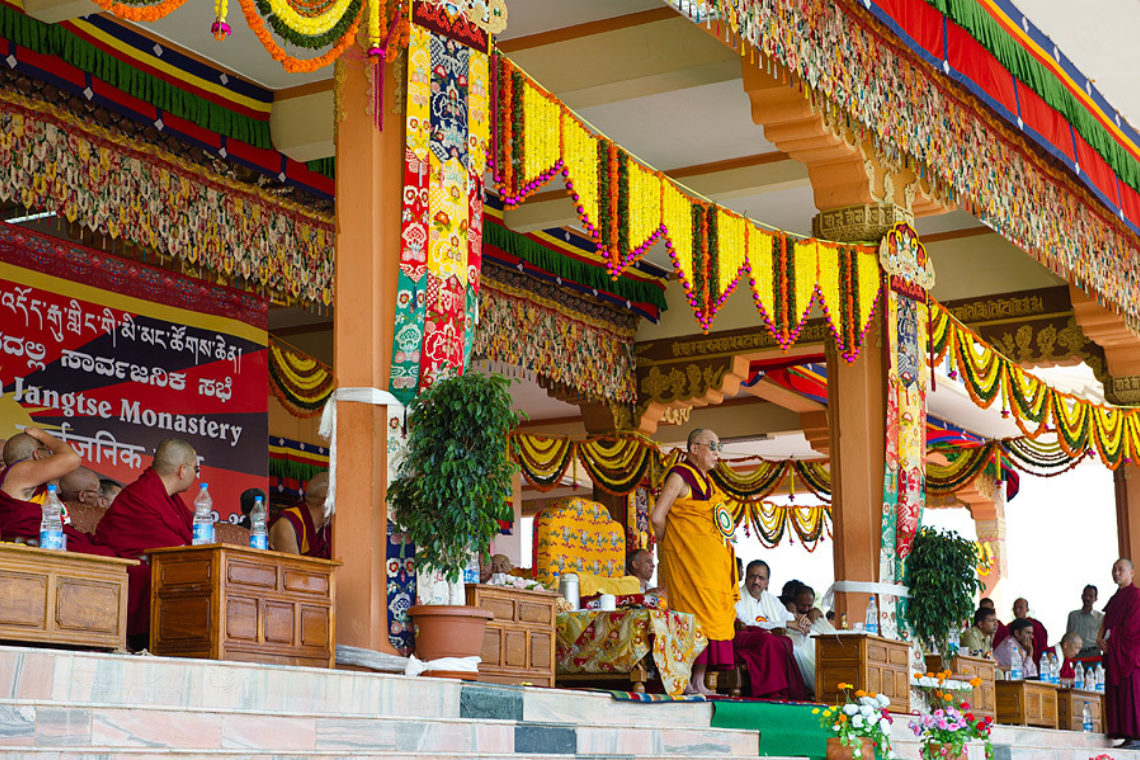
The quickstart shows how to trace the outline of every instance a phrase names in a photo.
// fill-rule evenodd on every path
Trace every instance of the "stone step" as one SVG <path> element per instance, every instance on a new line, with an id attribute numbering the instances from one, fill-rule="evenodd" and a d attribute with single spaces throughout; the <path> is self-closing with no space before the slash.
<path id="1" fill-rule="evenodd" d="M 272 751 L 260 752 L 222 750 L 213 752 L 161 749 L 119 749 L 100 751 L 94 756 L 91 750 L 78 750 L 72 746 L 23 748 L 2 753 L 5 760 L 94 760 L 139 760 L 143 758 L 172 758 L 176 760 L 242 760 L 260 758 L 268 760 L 303 760 L 307 758 L 326 760 L 503 760 L 505 755 L 498 753 L 478 753 L 468 752 L 446 753 L 433 752 L 429 754 L 393 752 L 387 753 L 350 753 L 313 751 L 299 752 Z M 631 760 L 631 755 L 575 754 L 512 754 L 508 760 L 566 760 L 571 757 L 577 760 Z M 673 755 L 636 755 L 636 760 L 672 760 Z M 719 760 L 720 755 L 711 754 L 700 756 L 690 756 L 688 760 Z M 778 757 L 768 756 L 767 760 L 808 760 L 800 757 Z"/>
<path id="2" fill-rule="evenodd" d="M 144 708 L 105 707 L 76 704 L 53 704 L 0 700 L 0 748 L 65 744 L 101 752 L 135 749 L 202 751 L 250 751 L 470 752 L 516 756 L 525 753 L 600 754 L 631 756 L 667 754 L 685 758 L 713 754 L 723 757 L 756 757 L 760 735 L 755 731 L 705 728 L 676 728 L 665 724 L 622 727 L 529 722 L 495 719 L 441 718 L 425 715 L 417 717 L 350 717 L 262 715 Z"/>

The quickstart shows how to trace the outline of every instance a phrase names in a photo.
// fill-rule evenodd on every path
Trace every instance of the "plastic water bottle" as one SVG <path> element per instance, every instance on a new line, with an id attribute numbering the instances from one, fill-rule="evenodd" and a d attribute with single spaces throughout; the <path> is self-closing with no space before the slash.
<path id="1" fill-rule="evenodd" d="M 47 495 L 42 505 L 41 511 L 42 515 L 39 544 L 42 549 L 65 551 L 62 517 L 63 506 L 58 497 L 56 485 L 48 485 L 47 490 Z"/>
<path id="2" fill-rule="evenodd" d="M 1083 686 L 1084 690 L 1092 692 L 1096 690 L 1096 685 L 1095 668 L 1091 665 L 1085 669 Z"/>
<path id="3" fill-rule="evenodd" d="M 250 513 L 250 531 L 249 544 L 251 548 L 267 550 L 268 546 L 267 512 L 263 499 L 258 496 Z"/>
<path id="4" fill-rule="evenodd" d="M 469 560 L 463 572 L 463 582 L 466 584 L 478 584 L 480 581 L 480 558 L 478 552 L 472 552 L 469 557 Z"/>
<path id="5" fill-rule="evenodd" d="M 1056 685 L 1060 685 L 1061 681 L 1061 663 L 1055 654 L 1051 654 L 1051 666 L 1052 682 Z"/>
<path id="6" fill-rule="evenodd" d="M 1040 681 L 1047 683 L 1051 683 L 1051 664 L 1047 654 L 1042 652 L 1038 665 L 1038 673 Z"/>
<path id="7" fill-rule="evenodd" d="M 1009 680 L 1022 680 L 1023 676 L 1020 658 L 1015 654 L 1012 660 Z"/>
<path id="8" fill-rule="evenodd" d="M 950 655 L 956 655 L 960 648 L 960 636 L 956 626 L 951 631 L 947 641 Z"/>
<path id="9" fill-rule="evenodd" d="M 1073 688 L 1078 689 L 1083 689 L 1085 685 L 1085 677 L 1083 665 L 1084 664 L 1077 662 L 1074 668 Z"/>
<path id="10" fill-rule="evenodd" d="M 878 635 L 879 631 L 879 616 L 875 596 L 871 595 L 866 608 L 865 619 L 865 624 L 864 628 L 865 632 L 871 635 Z"/>
<path id="11" fill-rule="evenodd" d="M 1095 691 L 1098 693 L 1103 694 L 1105 690 L 1104 671 L 1103 667 L 1099 662 L 1096 667 L 1095 676 Z"/>
<path id="12" fill-rule="evenodd" d="M 192 544 L 196 546 L 215 543 L 214 530 L 213 502 L 208 492 L 208 483 L 202 482 L 197 496 L 194 501 L 193 535 Z"/>
<path id="13" fill-rule="evenodd" d="M 1082 715 L 1083 731 L 1086 733 L 1093 733 L 1093 721 L 1090 703 L 1086 701 L 1083 706 Z"/>

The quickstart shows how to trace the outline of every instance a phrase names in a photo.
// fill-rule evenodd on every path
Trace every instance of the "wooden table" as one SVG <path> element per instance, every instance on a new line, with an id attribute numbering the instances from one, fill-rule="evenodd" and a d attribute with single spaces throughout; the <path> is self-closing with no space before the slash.
<path id="1" fill-rule="evenodd" d="M 908 643 L 867 634 L 853 633 L 816 634 L 816 669 L 815 700 L 825 704 L 834 703 L 842 697 L 836 686 L 839 682 L 851 683 L 857 689 L 884 694 L 891 699 L 890 711 L 907 714 L 910 710 L 910 649 Z"/>
<path id="2" fill-rule="evenodd" d="M 991 659 L 958 654 L 948 660 L 938 655 L 929 655 L 925 658 L 928 671 L 940 671 L 949 668 L 955 680 L 970 681 L 976 677 L 983 682 L 973 690 L 971 698 L 967 700 L 971 707 L 971 712 L 981 717 L 992 717 L 996 719 L 996 662 Z"/>
<path id="3" fill-rule="evenodd" d="M 1064 730 L 1083 731 L 1083 707 L 1086 702 L 1090 705 L 1093 721 L 1093 733 L 1104 733 L 1103 695 L 1081 689 L 1067 688 L 1060 688 L 1058 692 L 1058 727 Z"/>
<path id="4" fill-rule="evenodd" d="M 222 544 L 157 549 L 150 551 L 152 569 L 150 649 L 154 654 L 333 668 L 335 661 L 335 570 L 339 562 Z"/>
<path id="5" fill-rule="evenodd" d="M 1056 729 L 1058 725 L 1058 686 L 1038 681 L 1016 680 L 1018 681 L 1000 680 L 996 682 L 997 701 L 997 722 L 1002 724 L 1036 726 Z"/>
<path id="6" fill-rule="evenodd" d="M 556 595 L 546 591 L 532 591 L 480 584 L 468 584 L 465 589 L 467 604 L 493 612 L 495 618 L 487 624 L 479 668 L 479 680 L 490 682 L 516 685 L 524 683 L 551 688 L 555 686 L 555 637 Z"/>
<path id="7" fill-rule="evenodd" d="M 125 650 L 127 605 L 127 567 L 139 564 L 136 560 L 43 549 L 16 544 L 0 544 L 0 640 L 25 643 L 43 643 L 89 648 Z"/>

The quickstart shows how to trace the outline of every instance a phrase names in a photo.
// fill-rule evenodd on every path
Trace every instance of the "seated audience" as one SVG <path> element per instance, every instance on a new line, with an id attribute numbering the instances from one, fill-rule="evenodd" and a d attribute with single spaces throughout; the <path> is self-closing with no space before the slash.
<path id="1" fill-rule="evenodd" d="M 783 586 L 780 601 L 784 603 L 788 611 L 792 614 L 794 622 L 790 623 L 787 629 L 794 646 L 793 654 L 803 677 L 804 684 L 815 685 L 815 643 L 811 637 L 814 623 L 809 616 L 815 597 L 814 590 L 798 580 L 791 580 Z"/>
<path id="2" fill-rule="evenodd" d="M 270 548 L 277 551 L 327 559 L 331 558 L 331 515 L 326 515 L 324 504 L 328 490 L 328 472 L 321 472 L 314 476 L 306 485 L 304 498 L 294 506 L 284 510 L 274 517 L 269 534 Z"/>
<path id="3" fill-rule="evenodd" d="M 763 560 L 754 560 L 748 564 L 740 599 L 735 606 L 739 628 L 732 642 L 737 658 L 748 666 L 750 695 L 759 698 L 804 700 L 809 696 L 810 690 L 806 688 L 795 660 L 793 641 L 787 637 L 786 626 L 790 617 L 777 598 L 768 591 L 770 568 Z"/>
<path id="4" fill-rule="evenodd" d="M 1034 639 L 1034 625 L 1031 621 L 1024 618 L 1017 618 L 1010 623 L 1009 627 L 1010 635 L 994 648 L 993 655 L 998 664 L 1007 672 L 1012 670 L 1014 664 L 1019 665 L 1023 678 L 1029 678 L 1038 676 L 1038 670 L 1035 662 Z"/>
<path id="5" fill-rule="evenodd" d="M 268 519 L 268 503 L 266 494 L 262 489 L 256 488 L 251 488 L 243 491 L 239 498 L 239 508 L 242 516 L 236 524 L 247 529 L 251 528 L 250 516 L 257 498 L 260 497 L 267 510 L 266 514 Z"/>
<path id="6" fill-rule="evenodd" d="M 1040 653 L 1049 648 L 1047 631 L 1041 622 L 1028 615 L 1029 605 L 1027 600 L 1023 598 L 1017 598 L 1013 604 L 1014 620 L 1023 619 L 1027 620 L 1032 624 L 1034 633 L 1034 651 Z M 1004 639 L 1000 627 L 994 639 L 994 647 L 998 646 Z M 1012 634 L 1012 621 L 1008 632 Z"/>
<path id="7" fill-rule="evenodd" d="M 996 608 L 993 599 L 988 598 L 982 598 L 979 602 L 979 608 L 987 608 L 994 611 L 997 622 L 997 627 L 993 637 L 992 645 L 995 645 L 1008 636 L 1008 627 L 998 619 L 996 617 Z"/>
<path id="8" fill-rule="evenodd" d="M 1075 675 L 1075 666 L 1076 660 L 1083 646 L 1082 638 L 1078 633 L 1070 631 L 1064 634 L 1061 640 L 1053 649 L 1053 654 L 1061 665 L 1058 678 L 1065 679 L 1073 679 Z"/>
<path id="9" fill-rule="evenodd" d="M 103 507 L 109 507 L 123 487 L 123 484 L 113 479 L 103 477 L 100 481 L 100 487 Z"/>
<path id="10" fill-rule="evenodd" d="M 661 587 L 649 587 L 655 570 L 655 563 L 653 553 L 645 549 L 635 549 L 627 554 L 626 561 L 626 572 L 628 576 L 632 576 L 638 579 L 642 593 L 660 593 L 665 590 Z"/>
<path id="11" fill-rule="evenodd" d="M 89 469 L 81 466 L 60 478 L 58 493 L 60 500 L 70 509 L 88 507 L 96 509 L 102 509 L 102 495 L 99 478 L 96 473 Z"/>
<path id="12" fill-rule="evenodd" d="M 998 625 L 996 615 L 993 609 L 986 607 L 979 607 L 974 614 L 974 625 L 961 634 L 960 641 L 960 647 L 968 653 L 986 656 L 991 654 L 993 650 L 993 637 Z"/>
<path id="13" fill-rule="evenodd" d="M 1102 653 L 1095 643 L 1104 617 L 1103 613 L 1092 608 L 1098 598 L 1098 590 L 1096 585 L 1085 585 L 1081 595 L 1082 608 L 1070 612 L 1067 619 L 1066 633 L 1077 633 L 1083 642 L 1083 646 L 1078 657 L 1098 657 Z"/>
<path id="14" fill-rule="evenodd" d="M 134 648 L 138 648 L 149 630 L 150 577 L 145 555 L 149 549 L 189 545 L 192 541 L 193 512 L 179 496 L 191 488 L 198 474 L 197 453 L 185 440 L 172 438 L 161 441 L 155 451 L 152 463 L 134 482 L 123 488 L 98 524 L 94 536 L 96 543 L 110 548 L 120 557 L 143 559 L 143 572 L 130 576 L 128 608 L 128 635 Z"/>
<path id="15" fill-rule="evenodd" d="M 0 480 L 0 539 L 38 545 L 42 515 L 42 499 L 31 501 L 44 492 L 48 484 L 67 475 L 79 467 L 80 457 L 68 444 L 37 428 L 29 427 L 6 442 L 2 453 L 6 467 Z M 90 536 L 65 523 L 63 527 L 67 551 L 110 556 L 111 552 L 94 544 Z"/>
<path id="16" fill-rule="evenodd" d="M 508 556 L 502 553 L 497 553 L 492 556 L 492 574 L 508 574 L 514 569 L 513 564 Z"/>

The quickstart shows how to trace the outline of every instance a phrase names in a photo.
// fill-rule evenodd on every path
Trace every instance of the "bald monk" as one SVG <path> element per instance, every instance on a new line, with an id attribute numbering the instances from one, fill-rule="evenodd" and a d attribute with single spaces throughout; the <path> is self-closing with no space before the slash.
<path id="1" fill-rule="evenodd" d="M 1105 712 L 1108 737 L 1125 739 L 1119 749 L 1140 749 L 1140 589 L 1133 585 L 1134 567 L 1130 560 L 1121 558 L 1112 565 L 1112 577 L 1118 588 L 1106 606 L 1097 644 L 1103 653 L 1103 660 L 1105 668 Z"/>
<path id="2" fill-rule="evenodd" d="M 324 504 L 328 491 L 329 478 L 327 472 L 320 472 L 306 483 L 305 497 L 295 505 L 278 513 L 273 519 L 269 533 L 270 549 L 277 551 L 327 559 L 331 558 L 331 515 L 326 516 Z"/>
<path id="3" fill-rule="evenodd" d="M 687 444 L 687 460 L 670 468 L 651 516 L 652 525 L 659 541 L 660 582 L 668 591 L 671 609 L 693 614 L 700 623 L 709 645 L 695 659 L 686 693 L 714 694 L 705 686 L 704 677 L 708 668 L 729 669 L 734 666 L 735 605 L 739 598 L 733 549 L 718 528 L 716 516 L 723 499 L 709 475 L 716 464 L 721 446 L 715 432 L 699 428 L 690 433 Z"/>
<path id="4" fill-rule="evenodd" d="M 120 557 L 141 558 L 149 549 L 189 545 L 192 540 L 193 513 L 179 496 L 193 485 L 198 473 L 197 454 L 193 447 L 184 440 L 171 438 L 161 441 L 155 451 L 152 465 L 134 482 L 123 488 L 96 527 L 94 538 L 97 543 L 110 548 Z M 130 577 L 128 609 L 128 637 L 141 637 L 149 631 L 150 572 Z"/>
<path id="5" fill-rule="evenodd" d="M 66 505 L 69 510 L 81 507 L 103 508 L 103 503 L 99 477 L 96 473 L 86 467 L 81 466 L 60 478 L 58 493 L 60 500 Z"/>
<path id="6" fill-rule="evenodd" d="M 42 504 L 33 500 L 49 484 L 79 468 L 80 457 L 67 443 L 38 428 L 28 427 L 24 432 L 9 439 L 4 446 L 3 455 L 6 467 L 0 480 L 0 539 L 11 541 L 17 540 L 38 546 L 42 514 Z M 113 553 L 93 543 L 90 536 L 75 529 L 69 524 L 64 524 L 67 551 L 108 556 Z"/>

